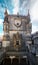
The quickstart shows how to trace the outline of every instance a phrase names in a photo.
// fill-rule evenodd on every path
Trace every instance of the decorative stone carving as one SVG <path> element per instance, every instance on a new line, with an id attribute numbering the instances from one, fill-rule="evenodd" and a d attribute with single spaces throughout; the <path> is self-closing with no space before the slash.
<path id="1" fill-rule="evenodd" d="M 17 31 L 17 34 L 14 34 L 13 37 L 13 44 L 15 48 L 17 48 L 21 47 L 21 40 L 20 35 Z"/>

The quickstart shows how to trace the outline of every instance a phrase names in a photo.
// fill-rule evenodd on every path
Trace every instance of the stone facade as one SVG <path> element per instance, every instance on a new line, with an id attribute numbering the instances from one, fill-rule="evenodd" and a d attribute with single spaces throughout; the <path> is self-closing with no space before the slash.
<path id="1" fill-rule="evenodd" d="M 23 41 L 25 41 L 25 45 L 26 43 L 27 42 L 29 41 L 28 45 L 30 42 L 29 40 L 27 41 L 24 40 L 26 40 L 26 37 L 31 35 L 32 27 L 32 23 L 30 21 L 30 16 L 29 12 L 27 16 L 22 16 L 18 14 L 16 15 L 8 15 L 7 13 L 7 9 L 5 12 L 5 16 L 3 24 L 3 27 L 4 33 L 2 46 L 4 47 L 8 47 L 3 45 L 8 44 L 9 41 L 11 45 L 15 44 L 13 45 L 15 45 L 17 41 L 18 41 L 21 46 L 21 42 L 23 38 Z M 8 41 L 9 38 L 11 40 Z M 30 38 L 31 38 L 32 37 L 30 37 Z M 5 39 L 4 40 L 4 38 L 5 38 Z M 16 40 L 16 41 L 15 42 L 15 40 Z M 5 42 L 6 42 L 6 43 L 5 44 Z M 19 45 L 18 44 L 18 46 L 19 46 Z"/>
<path id="2" fill-rule="evenodd" d="M 38 33 L 35 34 L 31 34 L 31 31 L 32 31 L 32 23 L 30 22 L 30 16 L 29 11 L 27 16 L 23 16 L 18 14 L 17 15 L 10 15 L 7 13 L 7 10 L 5 11 L 5 18 L 4 18 L 4 22 L 3 22 L 3 31 L 4 31 L 3 40 L 2 40 L 2 48 L 1 49 L 2 49 L 2 51 L 4 51 L 4 54 L 2 53 L 2 57 L 1 57 L 1 54 L 0 54 L 0 58 L 2 60 L 2 58 L 4 59 L 4 58 L 10 58 L 11 59 L 11 62 L 14 58 L 18 58 L 19 59 L 19 63 L 20 63 L 20 59 L 24 59 L 25 58 L 27 63 L 29 61 L 30 65 L 35 65 L 35 56 L 37 57 L 37 60 L 36 61 L 38 62 L 38 52 L 37 52 L 38 51 Z M 2 62 L 0 61 L 0 62 Z M 1 52 L 0 52 L 1 53 Z M 5 55 L 4 54 L 5 54 Z M 3 55 L 4 55 L 4 56 Z M 30 60 L 31 59 L 31 60 Z"/>

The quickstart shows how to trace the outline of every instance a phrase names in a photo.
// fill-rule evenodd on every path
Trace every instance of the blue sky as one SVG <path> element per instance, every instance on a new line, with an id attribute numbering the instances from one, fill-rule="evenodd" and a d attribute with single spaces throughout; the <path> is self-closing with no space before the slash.
<path id="1" fill-rule="evenodd" d="M 3 35 L 3 27 L 4 15 L 5 8 L 7 8 L 7 10 L 9 14 L 17 14 L 18 11 L 19 13 L 19 14 L 23 15 L 27 15 L 28 11 L 29 8 L 30 16 L 31 16 L 30 19 L 31 17 L 32 27 L 32 33 L 36 32 L 37 30 L 38 32 L 38 0 L 0 0 L 0 35 Z"/>

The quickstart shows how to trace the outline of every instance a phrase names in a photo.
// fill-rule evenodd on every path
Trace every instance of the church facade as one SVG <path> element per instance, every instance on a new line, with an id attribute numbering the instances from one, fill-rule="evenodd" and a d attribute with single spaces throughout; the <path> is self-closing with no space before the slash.
<path id="1" fill-rule="evenodd" d="M 19 13 L 17 13 L 17 15 L 8 15 L 7 11 L 5 11 L 5 18 L 4 18 L 4 22 L 3 22 L 3 31 L 4 31 L 4 36 L 3 36 L 3 44 L 2 45 L 3 47 L 6 47 L 12 45 L 15 48 L 15 47 L 18 48 L 18 47 L 22 47 L 22 42 L 24 42 L 25 44 L 24 47 L 27 43 L 29 44 L 29 43 L 31 43 L 31 40 L 29 41 L 29 40 L 26 40 L 26 38 L 27 36 L 31 36 L 31 31 L 32 31 L 32 23 L 30 22 L 30 16 L 29 11 L 27 16 L 21 16 L 21 15 L 19 15 Z M 28 43 L 29 42 L 29 43 Z"/>
<path id="2" fill-rule="evenodd" d="M 28 59 L 30 63 L 31 61 L 29 59 L 30 57 L 29 55 L 30 53 L 29 53 L 29 50 L 30 52 L 34 52 L 36 54 L 36 52 L 33 50 L 36 49 L 36 46 L 37 46 L 38 43 L 37 41 L 38 40 L 38 37 L 37 36 L 38 36 L 38 34 L 35 35 L 34 34 L 31 34 L 32 31 L 32 23 L 30 22 L 31 20 L 30 20 L 30 14 L 29 14 L 29 10 L 27 16 L 22 16 L 22 15 L 19 15 L 19 13 L 17 13 L 17 15 L 9 15 L 6 9 L 4 15 L 6 16 L 4 17 L 4 22 L 3 22 L 3 31 L 4 31 L 3 40 L 2 40 L 2 48 L 4 50 L 4 54 L 3 54 L 4 56 L 3 56 L 3 60 L 4 58 L 10 58 L 11 59 L 11 63 L 15 61 L 13 59 L 15 58 L 19 60 L 19 63 L 22 63 L 23 61 L 20 60 L 23 60 L 26 61 L 26 65 L 28 64 Z M 34 59 L 34 56 L 30 58 L 33 58 Z M 35 60 L 32 61 L 34 62 Z M 36 42 L 37 42 L 37 45 Z M 38 57 L 38 55 L 37 56 Z M 37 40 L 36 40 L 37 39 Z M 29 58 L 28 58 L 29 57 Z M 24 59 L 25 59 L 25 60 Z M 38 60 L 38 59 L 37 59 Z M 13 60 L 13 61 L 12 61 Z M 32 63 L 31 63 L 32 64 Z M 23 65 L 24 65 L 24 64 Z"/>

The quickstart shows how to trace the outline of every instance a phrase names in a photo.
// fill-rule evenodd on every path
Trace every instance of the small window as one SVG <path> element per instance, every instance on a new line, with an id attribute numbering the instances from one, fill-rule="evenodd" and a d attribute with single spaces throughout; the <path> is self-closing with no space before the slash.
<path id="1" fill-rule="evenodd" d="M 19 23 L 16 24 L 19 25 Z"/>
<path id="2" fill-rule="evenodd" d="M 19 41 L 16 41 L 16 45 L 19 45 Z"/>

